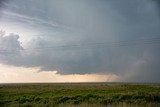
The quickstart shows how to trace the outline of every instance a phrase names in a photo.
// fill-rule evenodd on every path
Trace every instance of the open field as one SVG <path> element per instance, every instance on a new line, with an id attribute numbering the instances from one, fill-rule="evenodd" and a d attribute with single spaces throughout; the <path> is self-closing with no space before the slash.
<path id="1" fill-rule="evenodd" d="M 127 104 L 138 104 L 143 105 L 150 104 L 159 104 L 160 102 L 160 85 L 158 84 L 140 84 L 114 83 L 110 84 L 104 83 L 72 83 L 74 84 L 68 83 L 58 83 L 50 84 L 52 83 L 49 83 L 45 84 L 1 84 L 0 87 L 0 107 L 6 106 L 7 107 L 19 107 L 17 106 L 24 107 L 53 107 L 57 106 L 62 107 L 70 105 L 71 107 L 75 106 L 80 107 L 79 104 L 82 107 L 91 105 L 97 107 L 96 105 L 103 106 L 114 104 L 124 103 Z M 153 106 L 156 107 L 155 105 Z"/>

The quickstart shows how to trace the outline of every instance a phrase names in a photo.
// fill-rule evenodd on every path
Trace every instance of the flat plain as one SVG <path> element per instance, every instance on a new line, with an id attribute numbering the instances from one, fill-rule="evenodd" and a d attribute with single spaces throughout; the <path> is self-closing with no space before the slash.
<path id="1" fill-rule="evenodd" d="M 160 84 L 147 84 L 127 83 L 28 83 L 24 84 L 0 84 L 0 107 L 66 107 L 64 106 L 71 107 L 75 107 L 73 106 L 81 107 L 85 107 L 89 106 L 96 107 L 100 106 L 101 107 L 110 107 L 110 105 L 130 104 L 139 105 L 144 105 L 147 107 L 146 105 L 152 105 L 155 107 L 158 107 L 160 102 Z M 118 107 L 120 106 L 115 106 Z M 150 107 L 152 106 L 147 106 Z"/>

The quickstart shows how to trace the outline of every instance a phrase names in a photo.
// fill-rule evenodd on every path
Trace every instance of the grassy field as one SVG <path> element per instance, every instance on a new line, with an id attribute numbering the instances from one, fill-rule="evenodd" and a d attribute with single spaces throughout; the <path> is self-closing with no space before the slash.
<path id="1" fill-rule="evenodd" d="M 91 105 L 96 107 L 96 105 L 106 106 L 106 105 L 123 103 L 130 104 L 149 104 L 154 103 L 152 104 L 160 103 L 160 85 L 158 84 L 139 84 L 115 83 L 111 84 L 101 83 L 73 83 L 75 84 L 67 83 L 58 83 L 52 84 L 46 83 L 48 84 L 1 84 L 0 87 L 0 107 L 53 107 L 64 107 L 64 105 L 71 105 L 79 107 L 79 105 Z"/>

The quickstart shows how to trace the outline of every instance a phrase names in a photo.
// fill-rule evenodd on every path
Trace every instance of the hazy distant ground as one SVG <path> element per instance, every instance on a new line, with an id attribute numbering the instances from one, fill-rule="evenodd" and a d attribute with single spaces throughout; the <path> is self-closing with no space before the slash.
<path id="1" fill-rule="evenodd" d="M 104 83 L 73 83 L 75 84 L 67 83 L 58 83 L 50 84 L 52 83 L 49 83 L 45 84 L 1 84 L 0 87 L 0 107 L 6 106 L 7 107 L 16 107 L 20 106 L 25 107 L 53 107 L 57 106 L 64 107 L 64 105 L 74 107 L 72 106 L 84 107 L 91 106 L 95 107 L 100 106 L 106 106 L 111 107 L 108 105 L 113 104 L 120 104 L 124 106 L 122 107 L 125 107 L 124 104 L 148 105 L 147 107 L 159 107 L 160 99 L 160 84 L 142 84 L 120 83 L 114 83 L 110 84 Z M 119 107 L 121 106 L 117 106 L 115 107 Z"/>

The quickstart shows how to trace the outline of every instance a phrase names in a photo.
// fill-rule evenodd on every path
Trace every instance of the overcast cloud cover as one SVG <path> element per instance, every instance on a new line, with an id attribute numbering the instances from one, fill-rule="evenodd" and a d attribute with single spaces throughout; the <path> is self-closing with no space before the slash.
<path id="1" fill-rule="evenodd" d="M 160 16 L 159 0 L 2 0 L 0 3 L 0 29 L 13 34 L 5 34 L 1 32 L 0 39 L 0 63 L 17 66 L 28 67 L 40 67 L 41 71 L 59 71 L 56 73 L 65 74 L 89 74 L 87 73 L 114 74 L 124 78 L 119 80 L 121 81 L 160 82 L 159 76 L 160 74 Z"/>

